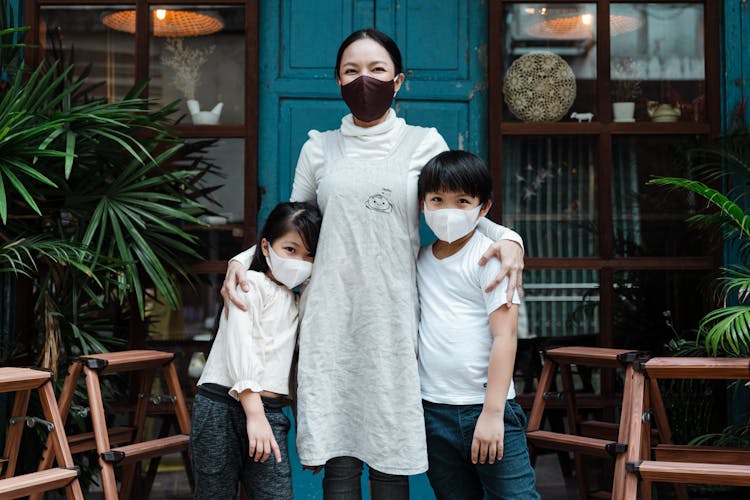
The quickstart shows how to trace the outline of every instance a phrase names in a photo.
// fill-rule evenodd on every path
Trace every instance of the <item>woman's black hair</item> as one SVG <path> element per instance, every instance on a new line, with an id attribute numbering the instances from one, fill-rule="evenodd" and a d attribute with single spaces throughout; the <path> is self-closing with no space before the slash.
<path id="1" fill-rule="evenodd" d="M 375 41 L 383 47 L 389 54 L 395 69 L 395 75 L 402 73 L 402 58 L 401 53 L 396 43 L 389 36 L 382 32 L 374 29 L 361 29 L 350 34 L 341 44 L 338 50 L 335 68 L 335 77 L 338 81 L 340 77 L 339 73 L 342 56 L 347 47 L 356 41 L 369 38 Z"/>
<path id="2" fill-rule="evenodd" d="M 482 204 L 492 199 L 492 180 L 488 168 L 482 159 L 471 153 L 458 150 L 450 150 L 441 153 L 429 160 L 422 170 L 418 182 L 418 198 L 423 201 L 428 192 L 462 192 L 479 198 Z"/>
<path id="3" fill-rule="evenodd" d="M 275 240 L 291 230 L 299 233 L 307 250 L 313 257 L 317 248 L 318 238 L 322 220 L 322 215 L 319 209 L 313 204 L 305 202 L 286 202 L 277 204 L 269 215 L 259 235 L 255 252 L 250 265 L 251 270 L 264 273 L 269 270 L 264 254 L 263 256 L 261 241 L 265 238 L 271 246 Z"/>

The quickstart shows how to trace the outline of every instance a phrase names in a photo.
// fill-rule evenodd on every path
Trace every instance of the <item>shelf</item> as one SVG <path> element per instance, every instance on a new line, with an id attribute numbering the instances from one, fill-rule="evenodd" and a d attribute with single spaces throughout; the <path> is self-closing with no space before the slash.
<path id="1" fill-rule="evenodd" d="M 572 269 L 595 270 L 612 269 L 617 271 L 622 270 L 670 270 L 681 271 L 714 269 L 716 264 L 712 256 L 687 256 L 683 257 L 667 256 L 654 256 L 652 257 L 618 257 L 611 259 L 607 259 L 596 257 L 562 257 L 558 258 L 540 257 L 528 257 L 524 258 L 525 270 L 555 270 Z"/>
<path id="2" fill-rule="evenodd" d="M 214 261 L 208 260 L 206 261 L 198 262 L 191 265 L 190 269 L 197 274 L 216 274 L 225 275 L 227 268 L 227 261 Z"/>
<path id="3" fill-rule="evenodd" d="M 182 124 L 173 126 L 176 133 L 182 137 L 191 138 L 245 138 L 247 131 L 247 127 L 241 124 L 231 125 L 199 125 Z"/>
<path id="4" fill-rule="evenodd" d="M 661 123 L 646 121 L 640 121 L 632 123 L 568 122 L 501 122 L 499 132 L 503 135 L 597 135 L 607 132 L 613 135 L 705 135 L 710 133 L 710 126 L 706 123 L 684 122 Z"/>

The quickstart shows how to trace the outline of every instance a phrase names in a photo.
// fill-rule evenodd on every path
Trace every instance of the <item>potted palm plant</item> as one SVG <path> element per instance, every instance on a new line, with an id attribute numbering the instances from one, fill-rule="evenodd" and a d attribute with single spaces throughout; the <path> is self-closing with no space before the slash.
<path id="1" fill-rule="evenodd" d="M 715 211 L 694 215 L 688 220 L 721 235 L 727 254 L 736 256 L 733 263 L 727 264 L 719 270 L 715 300 L 716 307 L 705 315 L 698 325 L 696 339 L 674 340 L 669 349 L 678 356 L 713 356 L 750 357 L 750 266 L 750 206 L 747 201 L 747 193 L 750 186 L 750 134 L 744 119 L 744 105 L 739 105 L 735 130 L 707 146 L 689 151 L 692 168 L 692 178 L 658 178 L 651 180 L 650 184 L 685 190 L 702 199 Z M 725 389 L 729 402 L 730 412 L 728 425 L 722 431 L 704 434 L 692 440 L 691 444 L 711 444 L 719 446 L 750 447 L 750 415 L 747 411 L 750 391 L 746 383 L 731 383 Z M 713 186 L 721 182 L 731 188 L 723 192 Z M 696 429 L 696 417 L 692 415 L 689 422 Z"/>
<path id="2" fill-rule="evenodd" d="M 122 100 L 89 99 L 86 73 L 73 76 L 72 67 L 59 60 L 47 61 L 32 69 L 22 63 L 20 38 L 29 28 L 16 28 L 5 0 L 0 0 L 0 75 L 6 75 L 0 84 L 0 272 L 19 277 L 21 285 L 4 296 L 3 309 L 11 307 L 14 296 L 26 296 L 30 304 L 27 314 L 26 328 L 15 332 L 15 339 L 0 339 L 0 365 L 37 365 L 63 374 L 70 357 L 109 350 L 127 343 L 129 317 L 144 318 L 149 288 L 171 308 L 179 307 L 178 280 L 191 278 L 189 264 L 200 257 L 196 250 L 197 240 L 184 229 L 185 224 L 202 224 L 198 217 L 207 212 L 199 200 L 212 190 L 201 186 L 202 176 L 216 168 L 202 160 L 200 146 L 192 149 L 170 131 L 176 102 L 161 108 L 140 96 L 146 83 L 135 86 Z M 24 447 L 29 453 L 36 454 L 40 448 Z M 38 463 L 39 456 L 29 459 L 31 465 Z M 78 418 L 81 433 L 86 424 Z"/>

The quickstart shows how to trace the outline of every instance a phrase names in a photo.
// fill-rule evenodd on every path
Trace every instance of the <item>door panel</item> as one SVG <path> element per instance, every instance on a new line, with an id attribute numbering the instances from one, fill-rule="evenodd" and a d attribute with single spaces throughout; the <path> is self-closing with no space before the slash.
<path id="1" fill-rule="evenodd" d="M 484 156 L 487 150 L 486 139 L 486 6 L 471 0 L 444 0 L 440 2 L 420 0 L 320 0 L 313 2 L 298 0 L 284 0 L 280 2 L 260 2 L 259 143 L 259 185 L 264 190 L 258 224 L 263 222 L 273 206 L 289 197 L 299 153 L 310 129 L 327 130 L 338 128 L 342 116 L 348 112 L 334 79 L 333 68 L 339 44 L 353 30 L 374 26 L 394 38 L 402 51 L 407 79 L 396 99 L 395 109 L 409 124 L 436 127 L 450 147 L 470 150 Z M 289 447 L 296 498 L 322 498 L 321 475 L 315 476 L 301 471 L 294 447 L 294 434 L 290 433 Z M 425 499 L 435 498 L 424 474 L 410 479 L 412 498 Z M 367 498 L 366 474 L 363 480 L 363 495 Z"/>

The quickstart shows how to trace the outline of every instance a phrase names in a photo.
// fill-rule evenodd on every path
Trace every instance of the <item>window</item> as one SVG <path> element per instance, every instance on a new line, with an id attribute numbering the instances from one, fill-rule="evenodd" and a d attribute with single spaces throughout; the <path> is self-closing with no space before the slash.
<path id="1" fill-rule="evenodd" d="M 617 2 L 602 0 L 578 3 L 493 1 L 490 5 L 490 110 L 490 160 L 498 202 L 494 216 L 516 229 L 526 240 L 526 300 L 528 335 L 543 337 L 598 335 L 598 345 L 659 349 L 673 328 L 689 328 L 697 324 L 701 308 L 700 275 L 715 267 L 716 254 L 684 219 L 702 208 L 688 194 L 671 193 L 645 185 L 652 175 L 686 175 L 684 152 L 689 146 L 706 142 L 719 131 L 718 16 L 716 2 Z M 630 101 L 630 114 L 620 115 L 613 104 Z"/>
<path id="2" fill-rule="evenodd" d="M 217 298 L 227 259 L 253 243 L 256 237 L 257 201 L 257 3 L 243 0 L 165 2 L 147 1 L 128 2 L 86 1 L 65 3 L 54 0 L 26 1 L 26 21 L 32 28 L 30 42 L 39 47 L 27 54 L 33 64 L 50 55 L 75 66 L 74 74 L 81 75 L 90 64 L 90 98 L 122 99 L 135 82 L 149 80 L 148 96 L 164 105 L 179 98 L 182 117 L 174 130 L 191 142 L 213 140 L 207 155 L 222 171 L 205 182 L 224 185 L 212 195 L 219 204 L 210 207 L 218 214 L 205 220 L 211 225 L 190 228 L 201 240 L 199 251 L 207 258 L 193 267 L 201 276 L 200 293 L 184 294 L 183 318 L 173 324 L 187 326 L 172 327 L 170 333 L 179 336 L 210 332 L 219 305 Z M 134 345 L 139 345 L 139 339 L 131 339 Z"/>

